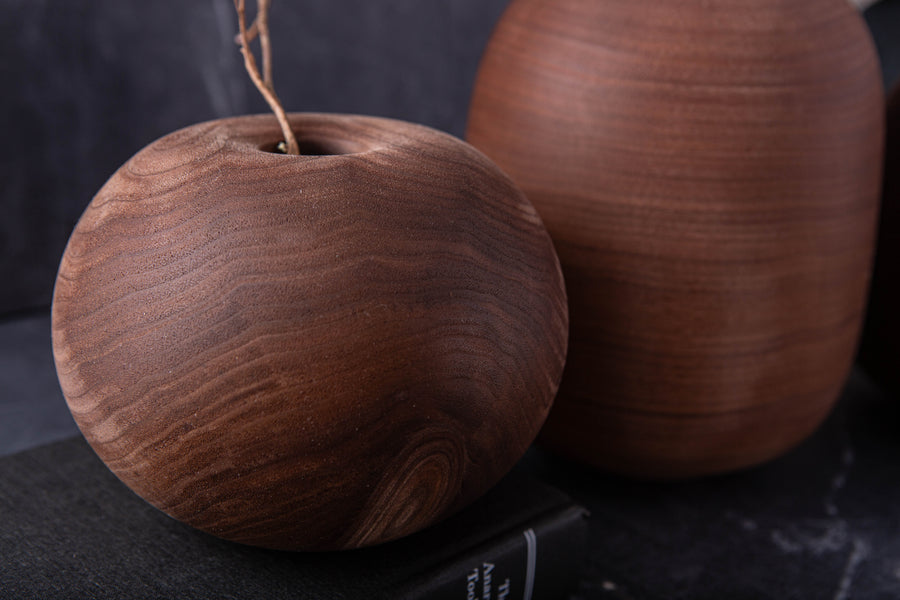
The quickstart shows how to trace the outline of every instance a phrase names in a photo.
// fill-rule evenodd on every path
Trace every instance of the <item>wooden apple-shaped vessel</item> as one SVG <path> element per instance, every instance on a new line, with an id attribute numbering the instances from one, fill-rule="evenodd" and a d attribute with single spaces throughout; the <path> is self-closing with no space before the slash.
<path id="1" fill-rule="evenodd" d="M 665 2 L 654 0 L 513 0 L 496 28 L 479 68 L 466 137 L 510 175 L 538 209 L 555 243 L 568 287 L 571 324 L 569 354 L 560 392 L 540 439 L 558 452 L 610 470 L 641 477 L 674 478 L 722 472 L 766 461 L 796 444 L 817 426 L 832 406 L 851 367 L 865 303 L 878 205 L 883 131 L 883 92 L 875 49 L 862 20 L 846 0 L 724 0 Z"/>
<path id="2" fill-rule="evenodd" d="M 868 309 L 860 350 L 860 362 L 866 371 L 895 396 L 900 396 L 900 303 L 900 237 L 896 234 L 900 226 L 900 84 L 897 84 L 889 96 L 887 110 L 887 128 L 883 198 L 880 216 L 876 257 Z"/>
<path id="3" fill-rule="evenodd" d="M 272 116 L 242 117 L 194 125 L 150 144 L 121 167 L 97 194 L 75 228 L 60 265 L 52 310 L 53 348 L 62 389 L 76 422 L 100 458 L 135 492 L 176 519 L 226 539 L 275 549 L 318 550 L 362 547 L 406 535 L 455 512 L 488 489 L 520 458 L 541 427 L 557 388 L 566 352 L 567 306 L 560 268 L 550 239 L 535 210 L 513 183 L 479 152 L 458 139 L 422 126 L 369 117 L 299 114 L 289 117 L 304 156 L 290 156 L 271 152 L 282 133 Z"/>

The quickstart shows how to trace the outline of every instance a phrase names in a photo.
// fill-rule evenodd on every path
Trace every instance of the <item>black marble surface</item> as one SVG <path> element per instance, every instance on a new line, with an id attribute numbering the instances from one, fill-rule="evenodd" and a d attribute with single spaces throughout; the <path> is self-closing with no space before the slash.
<path id="1" fill-rule="evenodd" d="M 643 483 L 602 475 L 534 449 L 525 459 L 531 471 L 564 490 L 591 511 L 591 551 L 586 575 L 577 598 L 670 599 L 730 598 L 865 599 L 900 598 L 900 400 L 886 396 L 861 370 L 854 371 L 834 412 L 812 437 L 784 456 L 765 465 L 739 473 L 680 483 Z"/>

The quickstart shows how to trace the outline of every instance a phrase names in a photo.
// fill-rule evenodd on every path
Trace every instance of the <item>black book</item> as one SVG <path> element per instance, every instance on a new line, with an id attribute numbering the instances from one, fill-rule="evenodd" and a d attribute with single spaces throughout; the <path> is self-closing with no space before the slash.
<path id="1" fill-rule="evenodd" d="M 475 504 L 440 524 L 399 541 L 360 550 L 324 553 L 298 553 L 264 550 L 224 541 L 182 525 L 138 498 L 104 466 L 81 437 L 0 458 L 0 598 L 292 598 L 352 598 L 486 600 L 542 600 L 566 598 L 576 587 L 587 544 L 586 510 L 574 505 L 565 494 L 515 470 Z"/>

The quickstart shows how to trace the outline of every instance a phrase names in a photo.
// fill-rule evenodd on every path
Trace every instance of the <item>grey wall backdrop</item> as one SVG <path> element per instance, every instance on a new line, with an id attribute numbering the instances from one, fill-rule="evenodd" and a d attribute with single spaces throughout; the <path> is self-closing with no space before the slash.
<path id="1" fill-rule="evenodd" d="M 54 277 L 68 234 L 92 196 L 119 165 L 149 142 L 176 129 L 203 120 L 269 110 L 249 80 L 233 37 L 238 27 L 232 0 L 126 2 L 119 0 L 0 0 L 0 69 L 3 92 L 0 96 L 0 207 L 0 313 L 49 305 Z M 481 51 L 507 0 L 351 0 L 307 1 L 275 0 L 271 12 L 275 87 L 289 111 L 321 111 L 372 114 L 419 122 L 462 136 L 471 88 Z"/>
<path id="2" fill-rule="evenodd" d="M 176 129 L 203 120 L 268 110 L 247 78 L 234 39 L 236 20 L 231 0 L 155 0 L 143 3 L 114 0 L 0 0 L 0 72 L 3 90 L 0 96 L 0 314 L 49 306 L 56 269 L 68 234 L 91 197 L 118 166 L 147 143 Z M 388 116 L 426 124 L 462 136 L 471 88 L 482 49 L 508 0 L 275 0 L 272 12 L 275 84 L 288 110 L 349 112 Z M 870 8 L 867 15 L 884 61 L 886 77 L 895 80 L 900 72 L 900 0 L 886 0 Z"/>

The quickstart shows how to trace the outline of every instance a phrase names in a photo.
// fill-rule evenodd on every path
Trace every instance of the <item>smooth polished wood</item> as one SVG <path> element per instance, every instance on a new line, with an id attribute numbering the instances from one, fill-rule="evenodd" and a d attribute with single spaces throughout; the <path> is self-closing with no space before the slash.
<path id="1" fill-rule="evenodd" d="M 58 273 L 52 315 L 54 353 L 61 385 L 75 420 L 98 455 L 136 493 L 177 519 L 225 539 L 277 549 L 320 550 L 365 547 L 414 532 L 460 509 L 496 483 L 532 443 L 551 405 L 562 372 L 567 342 L 567 305 L 560 267 L 545 227 L 523 193 L 482 154 L 458 139 L 421 126 L 369 117 L 292 114 L 303 157 L 268 152 L 282 136 L 272 116 L 244 117 L 199 124 L 161 138 L 130 159 L 96 195 L 72 234 Z"/>
<path id="2" fill-rule="evenodd" d="M 557 401 L 540 439 L 561 454 L 613 471 L 641 477 L 679 478 L 722 472 L 763 462 L 794 446 L 820 423 L 837 397 L 850 368 L 860 326 L 870 272 L 881 169 L 884 99 L 876 53 L 863 21 L 845 0 L 728 0 L 661 2 L 657 0 L 513 0 L 497 27 L 482 60 L 470 109 L 467 138 L 514 178 L 542 214 L 562 262 L 570 301 L 571 333 L 568 360 Z"/>
<path id="3" fill-rule="evenodd" d="M 875 264 L 868 309 L 859 355 L 860 363 L 869 374 L 896 396 L 900 396 L 900 316 L 900 215 L 900 84 L 897 84 L 889 96 L 887 110 L 887 129 L 883 194 Z"/>

